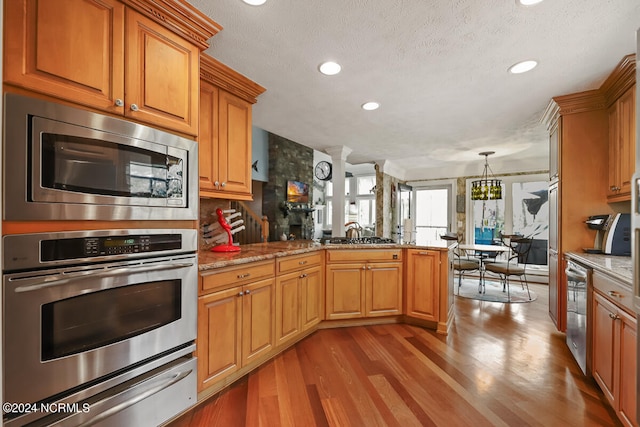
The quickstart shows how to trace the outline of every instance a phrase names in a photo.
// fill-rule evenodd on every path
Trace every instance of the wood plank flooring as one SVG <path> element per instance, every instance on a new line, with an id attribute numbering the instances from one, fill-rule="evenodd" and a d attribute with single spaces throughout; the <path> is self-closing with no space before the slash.
<path id="1" fill-rule="evenodd" d="M 534 303 L 506 304 L 478 301 L 456 297 L 455 308 L 456 318 L 447 337 L 419 327 L 399 324 L 319 330 L 233 385 L 170 424 L 171 427 L 203 426 L 448 426 L 613 426 L 620 425 L 594 381 L 583 376 L 564 343 L 564 334 L 557 333 L 547 314 L 547 286 L 531 285 L 539 297 Z"/>

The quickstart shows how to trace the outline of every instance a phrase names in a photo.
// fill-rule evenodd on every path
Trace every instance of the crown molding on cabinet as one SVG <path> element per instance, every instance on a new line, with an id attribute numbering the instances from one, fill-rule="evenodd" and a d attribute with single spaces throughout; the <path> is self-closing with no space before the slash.
<path id="1" fill-rule="evenodd" d="M 209 47 L 209 39 L 222 30 L 222 27 L 210 18 L 184 0 L 173 1 L 169 0 L 121 0 L 126 4 L 153 20 L 179 34 L 186 39 L 190 41 L 203 50 Z"/>
<path id="2" fill-rule="evenodd" d="M 600 89 L 606 97 L 607 101 L 607 107 L 611 106 L 616 100 L 635 84 L 636 60 L 636 54 L 629 54 L 623 58 L 602 85 Z"/>
<path id="3" fill-rule="evenodd" d="M 201 79 L 208 81 L 216 86 L 229 92 L 253 104 L 257 102 L 256 98 L 267 89 L 254 82 L 213 58 L 205 54 L 200 54 L 200 75 Z"/>
<path id="4" fill-rule="evenodd" d="M 552 131 L 557 125 L 558 118 L 563 115 L 578 113 L 594 110 L 605 109 L 609 107 L 622 95 L 635 84 L 636 60 L 636 54 L 629 54 L 622 59 L 607 78 L 600 88 L 596 89 L 572 94 L 553 97 L 550 101 L 541 119 L 541 123 L 544 123 L 549 131 Z"/>

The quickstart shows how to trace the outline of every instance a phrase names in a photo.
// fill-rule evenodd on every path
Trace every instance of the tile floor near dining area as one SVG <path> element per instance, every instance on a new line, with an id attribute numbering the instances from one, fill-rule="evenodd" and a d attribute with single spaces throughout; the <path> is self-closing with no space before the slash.
<path id="1" fill-rule="evenodd" d="M 618 426 L 617 418 L 593 380 L 583 375 L 566 347 L 564 334 L 557 332 L 548 315 L 548 287 L 534 283 L 531 287 L 539 297 L 534 302 L 505 304 L 455 297 L 455 319 L 447 337 L 419 327 L 400 324 L 340 328 L 319 330 L 225 390 L 171 423 L 171 427 L 206 426 L 516 426 Z"/>

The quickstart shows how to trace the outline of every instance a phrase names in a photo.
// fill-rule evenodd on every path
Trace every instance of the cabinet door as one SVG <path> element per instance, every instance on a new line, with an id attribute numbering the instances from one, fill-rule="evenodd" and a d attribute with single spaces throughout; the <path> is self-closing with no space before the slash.
<path id="1" fill-rule="evenodd" d="M 200 114 L 198 139 L 199 181 L 199 187 L 202 195 L 207 196 L 206 191 L 216 191 L 217 167 L 216 163 L 219 157 L 218 150 L 218 115 L 218 88 L 205 81 L 201 81 L 200 86 Z"/>
<path id="2" fill-rule="evenodd" d="M 363 264 L 345 264 L 341 265 L 328 265 L 326 269 L 326 319 L 332 320 L 337 319 L 359 318 L 364 316 L 364 297 L 365 293 L 364 284 L 364 277 L 366 266 Z"/>
<path id="3" fill-rule="evenodd" d="M 251 194 L 251 157 L 252 153 L 251 136 L 251 125 L 252 121 L 251 104 L 221 89 L 219 95 L 219 140 L 220 144 L 218 170 L 220 185 L 225 193 L 232 193 Z"/>
<path id="4" fill-rule="evenodd" d="M 619 193 L 621 178 L 620 158 L 621 150 L 619 132 L 619 124 L 617 103 L 614 103 L 608 110 L 609 141 L 608 152 L 608 178 L 607 195 L 608 197 L 615 196 Z"/>
<path id="5" fill-rule="evenodd" d="M 619 161 L 619 185 L 621 194 L 630 194 L 631 190 L 631 178 L 635 169 L 635 145 L 636 139 L 635 96 L 635 86 L 626 92 L 618 101 L 619 131 L 618 136 L 620 139 L 619 148 L 620 146 Z"/>
<path id="6" fill-rule="evenodd" d="M 199 85 L 199 48 L 152 20 L 130 9 L 126 9 L 126 81 L 125 116 L 159 126 L 192 135 L 197 135 L 198 129 Z"/>
<path id="7" fill-rule="evenodd" d="M 625 425 L 633 426 L 638 425 L 636 418 L 636 382 L 637 362 L 636 357 L 637 351 L 636 347 L 637 337 L 637 322 L 635 318 L 621 311 L 618 314 L 619 318 L 618 322 L 620 327 L 619 360 L 619 376 L 620 382 L 619 393 L 617 397 L 618 403 L 618 412 L 620 417 Z"/>
<path id="8" fill-rule="evenodd" d="M 123 114 L 123 107 L 114 105 L 116 99 L 124 100 L 124 5 L 116 0 L 69 0 L 61 1 L 39 0 L 5 1 L 4 32 L 4 81 L 21 87 L 109 112 Z"/>
<path id="9" fill-rule="evenodd" d="M 241 365 L 241 352 L 242 298 L 242 287 L 236 287 L 213 293 L 198 298 L 197 356 L 198 360 L 198 390 L 202 390 L 239 369 Z"/>
<path id="10" fill-rule="evenodd" d="M 365 314 L 366 317 L 370 317 L 394 315 L 398 315 L 402 314 L 402 263 L 371 263 L 367 265 L 365 280 L 366 280 L 365 295 L 366 295 Z"/>
<path id="11" fill-rule="evenodd" d="M 408 250 L 406 297 L 406 309 L 405 314 L 409 316 L 421 319 L 433 321 L 438 321 L 439 311 L 439 286 L 440 280 L 439 276 L 440 268 L 439 269 L 440 255 L 438 251 L 430 251 Z"/>
<path id="12" fill-rule="evenodd" d="M 322 268 L 318 266 L 304 270 L 304 276 L 301 285 L 301 298 L 302 300 L 301 309 L 302 331 L 305 331 L 319 323 L 322 319 L 322 311 L 323 281 Z"/>
<path id="13" fill-rule="evenodd" d="M 615 373 L 615 352 L 616 331 L 617 327 L 615 319 L 616 307 L 594 291 L 593 315 L 593 376 L 607 398 L 614 407 L 614 391 L 616 386 Z"/>
<path id="14" fill-rule="evenodd" d="M 243 361 L 242 366 L 244 366 L 268 352 L 274 347 L 275 325 L 275 292 L 274 279 L 268 279 L 247 285 L 243 286 L 244 294 L 242 298 L 243 307 L 242 334 L 242 355 Z"/>
<path id="15" fill-rule="evenodd" d="M 301 300 L 301 282 L 303 273 L 297 272 L 293 272 L 276 278 L 276 345 L 289 341 L 301 332 L 300 304 Z"/>

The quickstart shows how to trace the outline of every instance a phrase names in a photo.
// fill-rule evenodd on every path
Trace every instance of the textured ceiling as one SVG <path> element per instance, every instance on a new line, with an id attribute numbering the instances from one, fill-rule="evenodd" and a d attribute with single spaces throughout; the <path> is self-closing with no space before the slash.
<path id="1" fill-rule="evenodd" d="M 240 0 L 187 0 L 224 27 L 212 40 L 207 53 L 268 89 L 253 108 L 253 125 L 318 150 L 344 145 L 352 150 L 346 161 L 353 164 L 378 162 L 404 180 L 479 174 L 484 160 L 477 153 L 489 150 L 497 152 L 489 160 L 495 173 L 531 168 L 546 168 L 548 155 L 547 133 L 540 119 L 551 97 L 598 88 L 623 56 L 636 51 L 636 31 L 640 26 L 640 2 L 636 0 L 547 0 L 533 7 L 522 7 L 513 0 L 270 0 L 263 6 L 248 6 Z M 515 76 L 506 72 L 509 66 L 524 59 L 537 59 L 540 65 L 531 72 Z M 343 65 L 341 74 L 326 77 L 316 70 L 319 64 L 330 59 Z M 378 110 L 367 112 L 359 106 L 370 99 L 382 104 Z"/>

